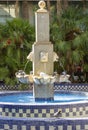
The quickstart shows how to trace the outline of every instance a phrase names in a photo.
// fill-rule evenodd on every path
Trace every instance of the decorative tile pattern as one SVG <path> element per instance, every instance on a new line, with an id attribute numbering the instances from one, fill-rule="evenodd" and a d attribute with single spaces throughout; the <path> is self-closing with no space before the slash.
<path id="1" fill-rule="evenodd" d="M 35 106 L 29 105 L 25 105 L 27 106 L 21 105 L 14 105 L 8 104 L 6 105 L 0 104 L 0 130 L 88 130 L 88 102 L 83 102 L 85 103 L 81 103 L 75 104 L 77 103 L 71 104 L 66 104 L 60 105 L 62 104 L 52 105 L 41 105 L 43 106 L 37 105 L 33 105 Z M 63 85 L 55 84 L 54 89 L 59 90 L 72 91 L 70 90 L 77 91 L 84 91 L 88 92 L 88 84 L 73 84 Z M 53 117 L 54 113 L 58 111 L 61 110 L 62 113 L 61 114 L 58 118 Z M 18 117 L 20 118 L 17 118 Z M 80 118 L 81 117 L 83 118 Z"/>
<path id="2" fill-rule="evenodd" d="M 20 85 L 11 86 L 3 85 L 0 84 L 0 90 L 19 90 L 19 87 Z M 32 84 L 29 86 L 30 85 L 26 86 L 26 90 L 30 90 L 28 89 L 32 90 L 33 88 L 33 84 Z"/>
<path id="3" fill-rule="evenodd" d="M 84 91 L 88 92 L 88 84 L 87 83 L 85 84 L 83 83 L 79 84 L 73 83 L 75 84 L 71 83 L 73 84 L 66 84 L 54 83 L 54 90 L 63 90 L 68 91 L 66 90 L 73 91 Z"/>
<path id="4" fill-rule="evenodd" d="M 75 117 L 73 118 L 78 117 L 88 117 L 88 103 L 86 102 L 82 103 L 75 104 L 77 103 L 71 104 L 66 104 L 60 105 L 62 104 L 52 105 L 41 105 L 43 106 L 37 105 L 32 106 L 28 105 L 24 106 L 25 105 L 12 105 L 8 104 L 10 105 L 3 104 L 5 105 L 1 104 L 0 105 L 0 114 L 1 116 L 12 117 L 22 117 L 35 118 L 33 117 L 43 118 L 47 117 L 48 118 L 53 117 L 54 113 L 58 112 L 56 111 L 61 111 L 61 115 L 60 113 L 59 117 Z"/>
<path id="5" fill-rule="evenodd" d="M 20 118 L 16 120 L 16 118 L 1 118 L 0 116 L 0 130 L 88 130 L 88 118 L 80 119 L 81 118 L 73 119 L 69 118 L 65 119 L 50 118 L 46 119 L 48 118 L 34 119 L 36 118 L 31 119 L 23 118 L 25 119 Z"/>
<path id="6" fill-rule="evenodd" d="M 75 91 L 84 91 L 88 92 L 88 83 L 80 83 L 82 84 L 78 83 L 66 84 L 61 84 L 57 82 L 55 83 L 54 84 L 54 89 L 57 90 L 68 90 L 72 91 L 70 90 Z M 12 90 L 10 89 L 14 90 L 18 90 L 19 89 L 19 85 L 12 86 L 0 85 L 0 90 Z M 33 85 L 31 85 L 26 89 L 28 90 L 32 90 L 33 89 Z"/>

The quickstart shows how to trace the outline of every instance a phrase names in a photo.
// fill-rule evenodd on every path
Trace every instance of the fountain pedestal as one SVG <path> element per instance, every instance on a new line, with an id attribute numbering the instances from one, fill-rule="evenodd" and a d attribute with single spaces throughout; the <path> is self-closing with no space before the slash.
<path id="1" fill-rule="evenodd" d="M 28 60 L 32 61 L 33 67 L 33 74 L 27 75 L 24 71 L 20 70 L 16 74 L 16 76 L 21 83 L 34 83 L 33 89 L 33 93 L 35 100 L 53 100 L 54 96 L 53 87 L 53 82 L 55 82 L 55 77 L 51 75 L 53 75 L 54 63 L 52 62 L 57 61 L 58 61 L 58 57 L 56 53 L 53 50 L 53 43 L 52 45 L 49 39 L 49 13 L 45 8 L 44 10 L 45 4 L 46 3 L 42 0 L 39 3 L 39 7 L 41 8 L 37 10 L 35 14 L 35 25 L 36 39 L 33 45 L 32 46 L 32 50 L 27 57 Z"/>
<path id="2" fill-rule="evenodd" d="M 41 0 L 39 5 L 40 9 L 35 13 L 35 25 L 36 39 L 33 45 L 32 46 L 32 50 L 27 57 L 28 60 L 32 61 L 33 67 L 33 73 L 27 74 L 22 70 L 18 70 L 20 71 L 16 73 L 16 76 L 21 83 L 33 84 L 33 94 L 35 101 L 43 100 L 47 101 L 48 100 L 54 100 L 54 96 L 53 83 L 57 81 L 61 82 L 65 82 L 70 83 L 68 79 L 69 77 L 69 75 L 65 74 L 59 77 L 58 78 L 58 74 L 53 73 L 54 65 L 54 61 L 58 61 L 59 57 L 58 56 L 53 50 L 53 43 L 52 45 L 49 39 L 49 13 L 48 11 L 44 9 L 45 5 L 45 4 L 44 0 Z"/>
<path id="3" fill-rule="evenodd" d="M 42 72 L 47 73 L 45 74 L 52 75 L 53 73 L 53 59 L 52 61 L 53 57 L 53 44 L 48 43 L 46 44 L 35 44 L 32 46 L 33 54 L 33 75 L 38 75 Z"/>
<path id="4" fill-rule="evenodd" d="M 53 88 L 53 84 L 42 85 L 38 85 L 34 84 L 33 91 L 33 95 L 35 99 L 35 101 L 52 101 L 53 99 L 53 95 L 54 93 Z"/>
<path id="5" fill-rule="evenodd" d="M 33 75 L 39 76 L 40 73 L 43 72 L 49 75 L 52 75 L 53 73 L 53 45 L 49 40 L 49 13 L 45 8 L 44 10 L 45 4 L 45 2 L 44 1 L 40 1 L 39 4 L 40 9 L 38 9 L 35 13 L 35 28 L 36 36 L 36 40 L 32 47 L 33 55 Z M 53 85 L 51 84 L 44 84 L 46 83 L 39 85 L 38 85 L 34 83 L 33 89 L 33 93 L 35 100 L 41 99 L 42 100 L 52 100 L 53 98 Z"/>

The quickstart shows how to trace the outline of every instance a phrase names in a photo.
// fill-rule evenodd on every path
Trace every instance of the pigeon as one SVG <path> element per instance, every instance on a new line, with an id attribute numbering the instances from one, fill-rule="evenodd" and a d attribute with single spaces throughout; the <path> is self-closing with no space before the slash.
<path id="1" fill-rule="evenodd" d="M 61 110 L 56 112 L 55 112 L 53 116 L 54 117 L 60 117 L 61 113 L 62 113 Z"/>

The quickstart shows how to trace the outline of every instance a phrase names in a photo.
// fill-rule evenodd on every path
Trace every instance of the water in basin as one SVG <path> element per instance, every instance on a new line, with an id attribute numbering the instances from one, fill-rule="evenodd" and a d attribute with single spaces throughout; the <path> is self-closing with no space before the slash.
<path id="1" fill-rule="evenodd" d="M 34 96 L 33 98 L 33 93 L 31 92 L 27 92 L 13 93 L 8 93 L 10 94 L 6 93 L 8 94 L 4 93 L 6 94 L 1 94 L 0 98 L 0 102 L 11 103 L 24 103 L 33 104 L 42 103 L 40 104 L 49 103 L 59 103 L 74 102 L 84 101 L 88 100 L 88 93 L 86 92 L 69 92 L 65 91 L 67 92 L 63 91 L 56 91 L 54 94 L 54 100 L 52 101 L 41 101 L 43 100 L 39 101 L 35 101 Z"/>

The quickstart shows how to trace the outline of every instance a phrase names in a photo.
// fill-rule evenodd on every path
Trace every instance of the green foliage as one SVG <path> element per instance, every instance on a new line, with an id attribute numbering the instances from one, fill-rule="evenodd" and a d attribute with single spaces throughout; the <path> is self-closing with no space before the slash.
<path id="1" fill-rule="evenodd" d="M 57 63 L 55 63 L 55 71 L 58 71 L 59 73 L 64 70 L 67 70 L 71 75 L 74 71 L 74 64 L 79 64 L 80 62 L 81 61 L 83 69 L 85 72 L 88 72 L 88 12 L 87 8 L 85 11 L 81 8 L 77 7 L 73 7 L 69 6 L 66 11 L 64 9 L 59 19 L 55 16 L 56 12 L 54 12 L 54 7 L 53 9 L 51 18 L 50 33 L 50 39 L 53 44 L 54 44 L 54 47 L 55 53 L 56 51 L 59 56 L 59 62 Z M 24 70 L 24 68 L 27 73 L 32 70 L 32 63 L 30 62 L 27 63 L 27 59 L 26 58 L 30 51 L 31 51 L 32 45 L 34 41 L 35 36 L 34 33 L 34 27 L 31 26 L 28 21 L 25 21 L 21 19 L 14 19 L 11 21 L 7 21 L 6 24 L 0 24 L 0 71 L 0 80 L 6 80 L 4 81 L 8 84 L 14 84 L 16 83 L 15 72 L 19 70 L 20 69 Z M 24 89 L 25 88 L 24 84 L 20 89 Z"/>
<path id="2" fill-rule="evenodd" d="M 31 26 L 28 21 L 25 21 L 21 19 L 14 19 L 11 21 L 7 21 L 6 24 L 1 24 L 0 27 L 0 56 L 1 54 L 0 63 L 0 80 L 6 80 L 4 81 L 8 84 L 14 84 L 16 81 L 15 76 L 15 72 L 19 70 L 20 69 L 24 69 L 25 65 L 25 64 L 27 61 L 27 59 L 26 58 L 31 49 L 32 45 L 34 41 L 34 27 Z M 28 73 L 30 71 L 30 67 L 29 69 Z"/>
<path id="3" fill-rule="evenodd" d="M 81 61 L 83 69 L 86 72 L 88 72 L 88 39 L 88 10 L 83 10 L 82 8 L 69 6 L 66 11 L 64 9 L 60 17 L 59 16 L 59 20 L 53 20 L 53 22 L 51 26 L 51 30 L 50 38 L 52 42 L 53 44 L 54 42 L 54 48 L 57 53 L 59 56 L 59 60 L 58 65 L 59 63 L 58 72 L 60 72 L 64 70 L 64 69 L 71 74 L 74 72 L 74 65 L 76 64 L 80 64 Z M 53 18 L 57 19 L 56 18 L 55 15 Z"/>
<path id="4" fill-rule="evenodd" d="M 2 67 L 0 69 L 0 79 L 2 80 L 8 76 L 9 72 L 8 68 Z"/>

